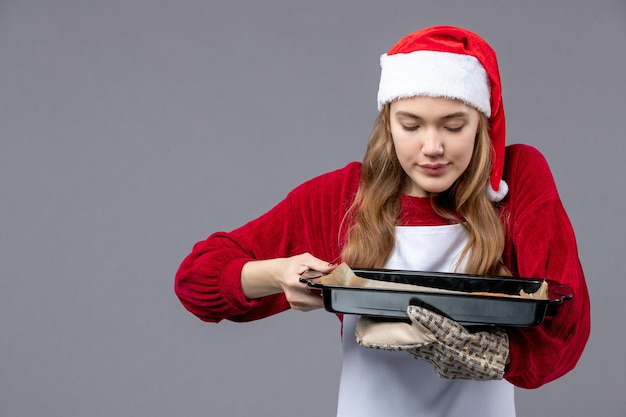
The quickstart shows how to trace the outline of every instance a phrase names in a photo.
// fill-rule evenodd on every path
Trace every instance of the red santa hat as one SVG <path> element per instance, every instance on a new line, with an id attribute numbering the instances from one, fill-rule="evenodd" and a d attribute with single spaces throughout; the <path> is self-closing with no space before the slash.
<path id="1" fill-rule="evenodd" d="M 402 38 L 385 54 L 380 57 L 381 75 L 378 96 L 378 105 L 379 111 L 385 104 L 397 99 L 418 96 L 444 97 L 461 100 L 485 114 L 489 119 L 489 132 L 492 148 L 491 156 L 492 166 L 490 177 L 490 185 L 486 190 L 491 201 L 501 201 L 508 193 L 508 186 L 502 179 L 504 164 L 505 138 L 505 118 L 502 100 L 500 76 L 495 51 L 477 34 L 462 28 L 447 26 L 434 26 L 417 31 Z"/>

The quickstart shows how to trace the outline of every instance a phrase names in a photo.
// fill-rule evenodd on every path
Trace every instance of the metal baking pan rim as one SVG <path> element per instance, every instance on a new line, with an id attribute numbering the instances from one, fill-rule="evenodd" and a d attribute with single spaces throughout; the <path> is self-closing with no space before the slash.
<path id="1" fill-rule="evenodd" d="M 572 297 L 568 295 L 558 294 L 558 296 L 553 298 L 543 299 L 526 298 L 516 297 L 512 294 L 502 296 L 494 295 L 477 294 L 469 292 L 458 291 L 454 293 L 419 291 L 402 290 L 387 288 L 363 287 L 353 286 L 327 285 L 313 282 L 307 279 L 303 279 L 309 286 L 320 290 L 327 289 L 338 291 L 356 291 L 393 293 L 407 295 L 411 294 L 420 295 L 468 298 L 489 299 L 497 299 L 508 302 L 536 303 L 551 304 L 559 304 Z M 550 287 L 550 280 L 547 285 Z"/>

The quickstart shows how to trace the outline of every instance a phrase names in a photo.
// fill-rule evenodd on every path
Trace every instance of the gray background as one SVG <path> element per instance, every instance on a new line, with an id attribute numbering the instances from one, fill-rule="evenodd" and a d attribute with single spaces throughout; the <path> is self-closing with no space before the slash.
<path id="1" fill-rule="evenodd" d="M 266 211 L 301 181 L 361 158 L 374 117 L 379 55 L 406 33 L 431 24 L 456 24 L 478 31 L 498 50 L 503 81 L 509 143 L 523 142 L 538 146 L 546 155 L 577 233 L 580 252 L 592 296 L 593 328 L 589 345 L 575 372 L 538 390 L 517 390 L 519 416 L 626 416 L 624 249 L 626 245 L 624 184 L 626 145 L 624 124 L 626 12 L 624 0 L 437 1 L 333 1 L 46 0 L 0 1 L 0 416 L 245 416 L 329 416 L 334 414 L 340 363 L 339 323 L 329 312 L 288 312 L 253 324 L 204 324 L 184 310 L 172 292 L 174 272 L 193 244 L 216 230 L 230 230 Z"/>

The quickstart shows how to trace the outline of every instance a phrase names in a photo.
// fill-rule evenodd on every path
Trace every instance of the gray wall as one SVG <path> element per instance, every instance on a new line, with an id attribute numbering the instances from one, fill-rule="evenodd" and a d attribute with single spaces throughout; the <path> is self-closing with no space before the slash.
<path id="1" fill-rule="evenodd" d="M 0 417 L 75 416 L 241 416 L 248 413 L 269 416 L 328 416 L 334 413 L 340 362 L 339 322 L 329 312 L 287 313 L 251 324 L 205 324 L 185 312 L 172 291 L 175 269 L 194 243 L 216 230 L 229 230 L 266 211 L 299 182 L 362 157 L 375 114 L 379 56 L 401 36 L 422 26 L 445 23 L 465 26 L 485 36 L 499 53 L 508 122 L 508 141 L 534 144 L 546 155 L 575 228 L 592 298 L 593 330 L 589 345 L 575 372 L 538 390 L 517 392 L 519 416 L 626 416 L 624 257 L 626 241 L 624 182 L 626 147 L 624 122 L 626 13 L 625 0 L 427 1 L 338 1 L 63 0 L 3 0 L 0 7 Z"/>

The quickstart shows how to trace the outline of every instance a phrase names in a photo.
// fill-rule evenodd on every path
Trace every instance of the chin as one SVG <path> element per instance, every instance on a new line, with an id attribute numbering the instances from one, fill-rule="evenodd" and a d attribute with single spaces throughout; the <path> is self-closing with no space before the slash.
<path id="1" fill-rule="evenodd" d="M 447 184 L 445 185 L 438 186 L 424 187 L 422 188 L 426 193 L 430 195 L 443 193 L 444 192 L 448 190 L 453 185 L 451 184 Z"/>

